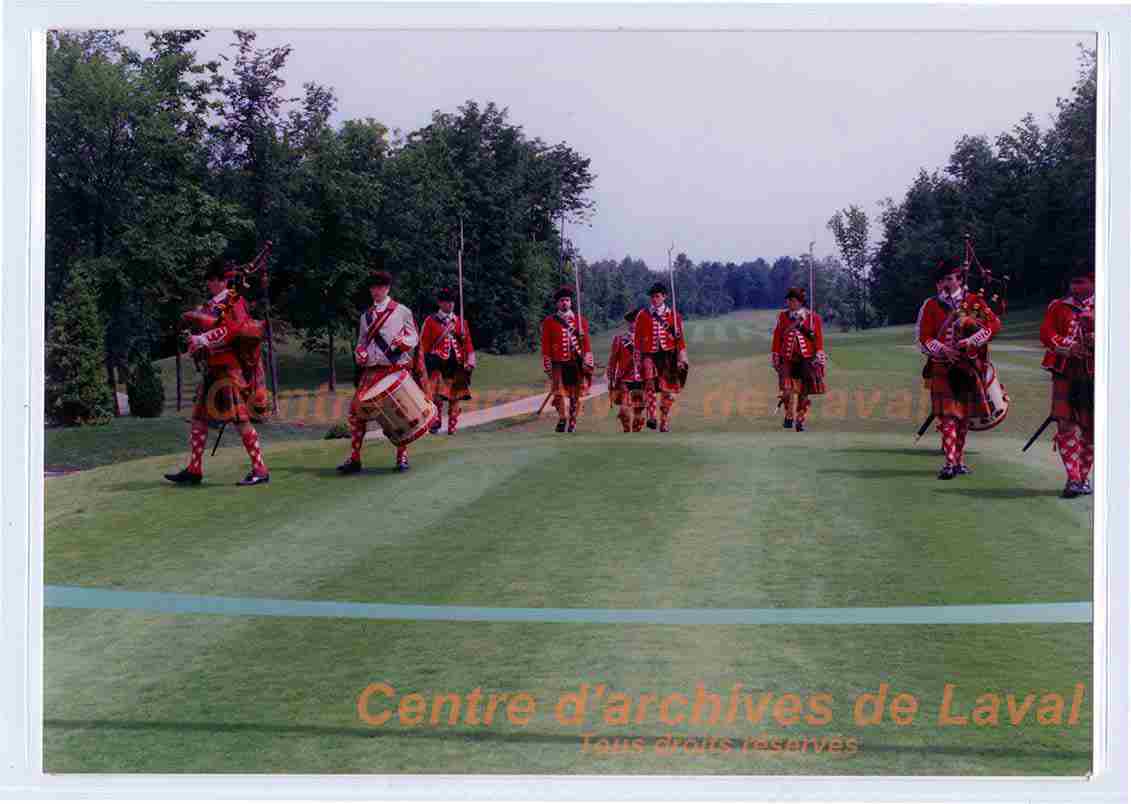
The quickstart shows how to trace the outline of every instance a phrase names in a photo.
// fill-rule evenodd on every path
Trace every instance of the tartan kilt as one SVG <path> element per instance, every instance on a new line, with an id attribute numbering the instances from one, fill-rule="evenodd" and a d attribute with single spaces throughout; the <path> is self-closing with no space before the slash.
<path id="1" fill-rule="evenodd" d="M 636 404 L 638 406 L 643 405 L 644 401 L 643 394 L 643 381 L 620 381 L 615 385 L 611 391 L 611 400 L 614 405 Z"/>
<path id="2" fill-rule="evenodd" d="M 678 353 L 674 351 L 663 351 L 652 353 L 643 353 L 641 361 L 641 371 L 646 389 L 669 394 L 679 394 L 684 386 L 685 376 L 678 368 Z"/>
<path id="3" fill-rule="evenodd" d="M 426 391 L 432 399 L 455 401 L 468 400 L 472 398 L 470 391 L 471 371 L 467 369 L 452 355 L 446 360 L 429 353 L 425 358 L 427 385 Z"/>
<path id="4" fill-rule="evenodd" d="M 926 377 L 931 396 L 931 411 L 938 418 L 948 416 L 963 419 L 977 418 L 991 415 L 992 409 L 986 396 L 983 381 L 960 369 L 943 362 L 931 360 L 927 365 Z"/>
<path id="5" fill-rule="evenodd" d="M 1092 377 L 1079 377 L 1075 378 L 1055 372 L 1052 376 L 1052 386 L 1050 416 L 1060 421 L 1070 421 L 1079 424 L 1082 428 L 1089 429 L 1094 425 L 1094 381 Z"/>
<path id="6" fill-rule="evenodd" d="M 410 366 L 394 365 L 375 365 L 364 367 L 360 376 L 357 388 L 351 400 L 348 414 L 350 418 L 368 421 L 369 417 L 362 414 L 359 406 L 362 395 L 378 382 L 388 375 L 400 370 L 409 370 Z"/>
<path id="7" fill-rule="evenodd" d="M 579 360 L 564 362 L 552 361 L 551 366 L 551 393 L 557 397 L 574 397 L 579 398 L 587 393 L 591 384 L 591 373 L 584 370 Z"/>
<path id="8" fill-rule="evenodd" d="M 808 396 L 825 394 L 827 390 L 824 368 L 814 359 L 798 358 L 793 360 L 781 362 L 779 373 L 779 390 L 788 393 L 798 393 Z"/>
<path id="9" fill-rule="evenodd" d="M 253 389 L 251 384 L 245 378 L 241 367 L 237 365 L 218 364 L 207 366 L 203 381 L 197 386 L 191 418 L 214 423 L 250 421 L 248 401 Z"/>

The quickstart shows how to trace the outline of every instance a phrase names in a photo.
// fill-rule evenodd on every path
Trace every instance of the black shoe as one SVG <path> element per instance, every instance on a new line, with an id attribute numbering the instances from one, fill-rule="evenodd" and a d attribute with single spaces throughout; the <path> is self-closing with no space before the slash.
<path id="1" fill-rule="evenodd" d="M 342 475 L 360 473 L 362 468 L 360 461 L 350 459 L 337 467 L 337 471 Z"/>
<path id="2" fill-rule="evenodd" d="M 798 420 L 795 424 L 795 428 L 796 432 L 804 432 L 806 429 L 802 421 Z"/>
<path id="3" fill-rule="evenodd" d="M 575 433 L 576 423 L 577 422 L 571 421 L 567 424 L 566 431 L 568 433 Z"/>
<path id="4" fill-rule="evenodd" d="M 562 433 L 566 431 L 567 423 L 565 419 L 559 419 L 555 429 L 557 433 Z"/>
<path id="5" fill-rule="evenodd" d="M 201 484 L 202 480 L 202 475 L 190 472 L 186 468 L 175 474 L 165 474 L 164 478 L 176 484 L 195 485 Z"/>
<path id="6" fill-rule="evenodd" d="M 441 428 L 441 424 L 439 420 L 437 420 L 430 424 L 428 430 L 430 434 L 438 434 Z"/>
<path id="7" fill-rule="evenodd" d="M 963 463 L 958 465 L 955 470 L 957 475 L 968 475 L 973 473 L 970 467 Z"/>
<path id="8" fill-rule="evenodd" d="M 941 480 L 949 480 L 954 478 L 958 472 L 957 467 L 947 464 L 942 467 L 936 477 Z"/>
<path id="9" fill-rule="evenodd" d="M 394 471 L 399 472 L 405 472 L 410 470 L 410 466 L 407 459 L 399 461 L 395 464 Z"/>
<path id="10" fill-rule="evenodd" d="M 794 420 L 791 418 L 785 418 L 783 421 L 783 429 L 792 429 L 794 426 Z"/>
<path id="11" fill-rule="evenodd" d="M 646 426 L 650 429 L 655 430 L 659 427 L 656 419 L 648 419 L 646 422 Z"/>
<path id="12" fill-rule="evenodd" d="M 255 474 L 252 470 L 242 481 L 237 481 L 236 485 L 241 486 L 251 486 L 269 483 L 269 474 L 260 476 Z"/>
<path id="13" fill-rule="evenodd" d="M 1082 492 L 1080 488 L 1080 484 L 1070 481 L 1068 481 L 1061 493 L 1061 498 L 1070 499 L 1080 496 Z"/>

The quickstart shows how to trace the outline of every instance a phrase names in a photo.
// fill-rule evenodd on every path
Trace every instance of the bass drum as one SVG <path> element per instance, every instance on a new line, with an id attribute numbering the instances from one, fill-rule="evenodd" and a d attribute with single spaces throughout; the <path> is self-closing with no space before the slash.
<path id="1" fill-rule="evenodd" d="M 398 446 L 404 446 L 427 434 L 429 425 L 437 412 L 434 404 L 429 400 L 408 371 L 398 370 L 384 377 L 363 393 L 359 400 L 360 411 L 365 417 L 377 420 L 389 441 Z"/>
<path id="2" fill-rule="evenodd" d="M 987 361 L 983 380 L 986 396 L 991 409 L 990 415 L 971 419 L 968 427 L 974 431 L 985 431 L 990 430 L 999 425 L 1007 416 L 1010 404 L 1010 398 L 999 378 L 992 362 Z"/>

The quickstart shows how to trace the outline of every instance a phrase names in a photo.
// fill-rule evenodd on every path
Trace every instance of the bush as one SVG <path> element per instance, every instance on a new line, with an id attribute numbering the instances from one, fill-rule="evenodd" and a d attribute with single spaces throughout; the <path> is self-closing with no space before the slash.
<path id="1" fill-rule="evenodd" d="M 340 439 L 349 438 L 352 436 L 348 425 L 340 422 L 331 426 L 324 437 L 324 440 Z"/>
<path id="2" fill-rule="evenodd" d="M 105 329 L 99 313 L 93 284 L 80 268 L 76 266 L 57 302 L 51 308 L 47 335 L 45 376 L 45 416 L 54 422 L 67 425 L 107 423 L 113 417 L 115 406 L 106 371 Z"/>
<path id="3" fill-rule="evenodd" d="M 149 418 L 161 416 L 164 408 L 164 389 L 159 372 L 148 358 L 140 357 L 131 365 L 127 382 L 127 390 L 130 412 L 134 416 Z"/>

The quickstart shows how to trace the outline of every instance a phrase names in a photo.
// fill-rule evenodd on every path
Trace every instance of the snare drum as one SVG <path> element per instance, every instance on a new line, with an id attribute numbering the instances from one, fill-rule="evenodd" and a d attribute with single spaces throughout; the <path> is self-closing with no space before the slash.
<path id="1" fill-rule="evenodd" d="M 986 396 L 991 409 L 990 415 L 972 418 L 969 423 L 969 429 L 976 431 L 985 431 L 994 428 L 1006 418 L 1009 409 L 1010 399 L 1004 387 L 999 380 L 996 369 L 992 363 L 987 360 L 983 380 Z"/>
<path id="2" fill-rule="evenodd" d="M 433 403 L 428 399 L 408 371 L 400 370 L 387 375 L 362 393 L 358 401 L 359 411 L 364 418 L 376 419 L 390 442 L 398 446 L 405 446 L 426 434 L 436 411 Z"/>

